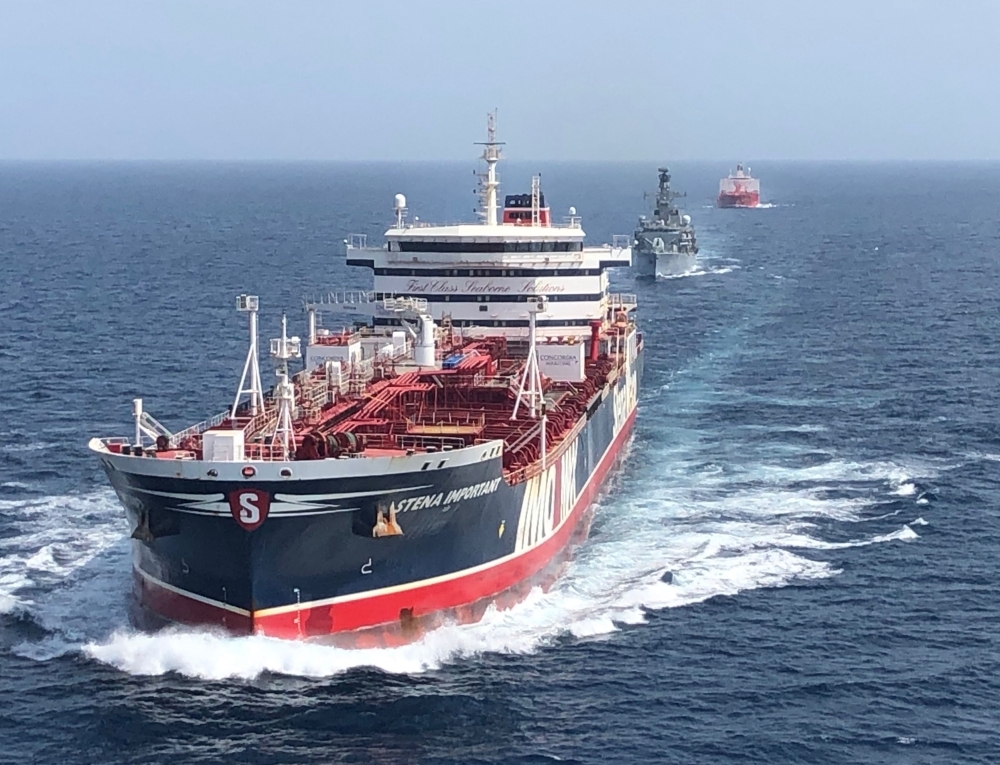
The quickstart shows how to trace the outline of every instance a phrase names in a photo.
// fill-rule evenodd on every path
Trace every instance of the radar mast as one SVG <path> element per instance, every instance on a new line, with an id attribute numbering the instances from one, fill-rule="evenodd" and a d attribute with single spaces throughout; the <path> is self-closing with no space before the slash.
<path id="1" fill-rule="evenodd" d="M 270 354 L 276 363 L 278 382 L 274 391 L 274 396 L 278 403 L 278 413 L 271 445 L 281 448 L 285 460 L 290 459 L 294 444 L 293 411 L 295 404 L 295 388 L 289 379 L 288 360 L 301 358 L 300 337 L 287 337 L 287 317 L 283 313 L 282 320 L 282 337 L 271 339 Z"/>
<path id="2" fill-rule="evenodd" d="M 248 393 L 250 397 L 250 410 L 252 417 L 263 411 L 264 405 L 258 358 L 258 333 L 257 314 L 259 307 L 259 298 L 255 295 L 241 294 L 237 299 L 237 311 L 249 314 L 249 323 L 250 345 L 237 393 L 231 411 L 231 416 L 234 420 L 237 415 L 237 408 L 244 393 Z"/>
<path id="3" fill-rule="evenodd" d="M 482 158 L 486 163 L 486 172 L 478 174 L 480 187 L 479 192 L 481 207 L 479 214 L 487 226 L 497 226 L 498 195 L 497 193 L 499 185 L 496 172 L 496 165 L 501 157 L 501 147 L 504 143 L 496 141 L 496 119 L 497 111 L 495 110 L 488 115 L 487 141 L 478 143 L 484 147 Z"/>

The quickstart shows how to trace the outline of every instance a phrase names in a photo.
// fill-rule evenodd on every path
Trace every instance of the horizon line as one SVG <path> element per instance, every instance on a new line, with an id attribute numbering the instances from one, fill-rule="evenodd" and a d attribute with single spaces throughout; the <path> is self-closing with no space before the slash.
<path id="1" fill-rule="evenodd" d="M 82 157 L 0 157 L 0 163 L 13 164 L 181 164 L 185 163 L 222 164 L 457 164 L 478 164 L 479 158 L 404 158 L 229 158 L 207 157 L 174 158 Z M 880 158 L 803 158 L 773 157 L 732 159 L 718 158 L 661 158 L 650 158 L 605 159 L 599 158 L 530 158 L 504 159 L 505 164 L 551 163 L 556 164 L 644 164 L 669 162 L 699 164 L 735 162 L 743 163 L 752 162 L 818 164 L 876 164 L 880 163 L 903 164 L 927 163 L 932 164 L 983 164 L 1000 162 L 999 157 L 967 158 L 929 157 L 909 158 L 892 157 Z"/>

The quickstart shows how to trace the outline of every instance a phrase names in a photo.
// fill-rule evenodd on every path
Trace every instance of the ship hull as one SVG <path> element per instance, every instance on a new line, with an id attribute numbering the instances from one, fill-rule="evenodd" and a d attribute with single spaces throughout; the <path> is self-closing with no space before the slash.
<path id="1" fill-rule="evenodd" d="M 697 257 L 694 253 L 655 253 L 639 252 L 633 255 L 637 277 L 643 279 L 654 279 L 658 277 L 665 277 L 682 275 L 695 269 Z"/>
<path id="2" fill-rule="evenodd" d="M 629 367 L 595 399 L 586 416 L 552 454 L 544 472 L 510 484 L 503 473 L 499 450 L 487 450 L 469 459 L 460 452 L 413 455 L 386 472 L 351 475 L 344 470 L 367 460 L 326 460 L 339 475 L 323 476 L 323 463 L 308 463 L 311 477 L 277 481 L 241 479 L 230 473 L 212 481 L 182 475 L 144 474 L 136 467 L 163 461 L 105 455 L 102 462 L 127 512 L 132 530 L 135 612 L 141 627 L 174 622 L 218 626 L 237 633 L 293 638 L 371 634 L 410 637 L 420 626 L 439 622 L 443 618 L 476 619 L 488 603 L 510 604 L 526 593 L 531 586 L 552 581 L 573 542 L 586 534 L 588 510 L 622 455 L 634 425 L 642 346 Z M 392 506 L 402 535 L 373 537 L 377 507 Z M 245 504 L 255 512 L 247 529 Z"/>
<path id="3" fill-rule="evenodd" d="M 718 196 L 717 205 L 722 208 L 751 208 L 759 206 L 759 192 L 745 192 L 732 194 L 722 193 Z"/>

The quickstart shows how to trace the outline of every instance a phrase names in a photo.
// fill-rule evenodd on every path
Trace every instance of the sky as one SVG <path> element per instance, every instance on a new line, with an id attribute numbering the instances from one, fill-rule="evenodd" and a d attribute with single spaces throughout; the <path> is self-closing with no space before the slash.
<path id="1" fill-rule="evenodd" d="M 687 0 L 562 0 L 452 0 L 324 0 L 201 0 L 194 2 L 0 0 L 0 160 L 468 160 L 484 135 L 486 111 L 496 108 L 507 155 L 529 160 L 955 160 L 1000 159 L 1000 0 Z"/>

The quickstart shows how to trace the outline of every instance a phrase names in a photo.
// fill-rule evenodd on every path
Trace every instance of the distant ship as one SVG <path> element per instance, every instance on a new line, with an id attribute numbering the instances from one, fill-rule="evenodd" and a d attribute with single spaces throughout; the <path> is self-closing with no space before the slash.
<path id="1" fill-rule="evenodd" d="M 690 216 L 680 212 L 672 200 L 684 195 L 671 191 L 670 184 L 671 177 L 668 168 L 660 167 L 659 171 L 659 185 L 652 219 L 640 216 L 639 225 L 634 234 L 633 257 L 637 277 L 642 278 L 680 274 L 690 270 L 694 267 L 698 250 L 695 235 Z"/>
<path id="2" fill-rule="evenodd" d="M 749 208 L 757 207 L 759 203 L 759 180 L 751 177 L 749 167 L 745 173 L 742 166 L 738 163 L 736 171 L 720 181 L 719 193 L 717 202 L 719 207 L 728 208 L 738 207 Z"/>

